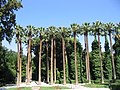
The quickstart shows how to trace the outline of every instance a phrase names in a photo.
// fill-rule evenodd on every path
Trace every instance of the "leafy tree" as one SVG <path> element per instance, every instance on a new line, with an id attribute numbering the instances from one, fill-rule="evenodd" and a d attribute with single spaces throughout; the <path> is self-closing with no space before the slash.
<path id="1" fill-rule="evenodd" d="M 117 79 L 120 79 L 120 63 L 119 65 L 120 61 L 120 53 L 119 55 L 120 51 L 120 41 L 116 36 L 115 39 L 115 45 L 114 43 L 113 48 L 115 52 L 114 56 L 115 54 L 115 65 L 116 69 L 115 67 L 116 71 L 116 75 Z"/>
<path id="2" fill-rule="evenodd" d="M 110 54 L 109 43 L 107 37 L 107 35 L 105 35 L 105 43 L 104 47 L 105 49 L 103 62 L 103 66 L 104 74 L 104 78 L 110 80 L 112 79 L 112 71 L 111 58 Z"/>
<path id="3" fill-rule="evenodd" d="M 70 83 L 74 83 L 75 75 L 75 70 L 74 57 L 74 46 L 73 48 L 74 44 L 74 38 L 69 38 L 69 41 L 66 45 L 68 60 L 68 65 L 69 79 Z M 82 72 L 81 71 L 82 67 L 81 63 L 82 57 L 81 58 L 82 51 L 82 47 L 81 42 L 80 44 L 77 38 L 76 42 L 77 48 L 76 52 L 77 50 L 77 57 L 78 61 L 77 59 L 77 64 L 78 68 L 77 66 L 78 72 L 78 81 L 81 82 L 81 80 L 82 74 L 81 76 Z"/>
<path id="4" fill-rule="evenodd" d="M 0 0 L 0 41 L 2 41 L 5 37 L 6 39 L 6 40 L 10 42 L 12 39 L 13 34 L 12 33 L 14 27 L 16 23 L 16 16 L 14 12 L 21 8 L 22 7 L 21 2 L 21 0 L 17 1 L 19 0 L 11 0 L 13 1 L 9 0 Z"/>
<path id="5" fill-rule="evenodd" d="M 0 75 L 0 86 L 2 86 L 9 83 L 10 84 L 15 84 L 16 83 L 16 79 L 17 75 L 16 76 L 17 70 L 17 52 L 11 51 L 13 50 L 8 50 L 6 47 L 0 46 L 0 73 L 3 73 L 1 74 Z M 26 58 L 25 60 L 26 56 L 22 55 L 22 61 L 23 59 L 22 64 L 23 64 L 22 71 L 22 78 L 26 77 L 25 76 L 25 62 Z"/>
<path id="6" fill-rule="evenodd" d="M 119 66 L 120 60 L 120 54 L 119 56 L 120 50 L 120 36 L 119 38 L 120 34 L 119 36 L 120 32 L 120 23 L 116 24 L 115 30 L 114 34 L 115 32 L 115 42 L 113 46 L 113 48 L 115 52 L 114 56 L 115 54 L 115 61 L 116 75 L 117 79 L 120 79 L 120 64 Z"/>
<path id="7" fill-rule="evenodd" d="M 85 48 L 82 52 L 82 56 L 81 65 L 81 74 L 82 78 L 81 76 L 81 82 L 86 82 L 87 78 L 85 77 L 87 76 L 86 73 L 86 52 Z M 90 55 L 90 54 L 89 53 L 89 55 Z"/>
<path id="8" fill-rule="evenodd" d="M 13 33 L 12 33 L 14 28 L 16 24 L 16 16 L 14 12 L 21 8 L 22 7 L 21 2 L 21 0 L 20 1 L 16 0 L 11 0 L 13 1 L 9 0 L 1 0 L 0 3 L 0 42 L 6 38 L 6 40 L 10 43 L 12 39 L 13 35 Z M 19 77 L 20 80 L 18 81 L 21 81 L 21 77 L 20 75 L 20 79 Z M 21 72 L 19 74 L 21 75 Z M 21 69 L 20 67 L 19 69 Z"/>
<path id="9" fill-rule="evenodd" d="M 100 74 L 101 69 L 100 68 L 99 55 L 99 48 L 97 39 L 95 38 L 93 42 L 92 43 L 92 49 L 91 53 L 90 57 L 91 55 L 90 60 L 90 67 L 91 71 L 90 69 L 91 73 L 91 79 L 95 81 L 96 82 L 100 82 L 101 72 Z"/>

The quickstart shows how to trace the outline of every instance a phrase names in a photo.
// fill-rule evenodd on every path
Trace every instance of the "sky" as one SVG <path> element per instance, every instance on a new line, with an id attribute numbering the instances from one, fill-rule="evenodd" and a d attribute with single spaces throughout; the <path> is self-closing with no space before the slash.
<path id="1" fill-rule="evenodd" d="M 54 26 L 58 27 L 61 26 L 70 27 L 70 24 L 75 23 L 81 24 L 85 22 L 90 22 L 90 23 L 94 22 L 98 20 L 104 23 L 109 22 L 117 23 L 120 22 L 120 0 L 22 0 L 23 8 L 22 8 L 16 12 L 16 23 L 24 27 L 30 25 L 32 25 L 36 27 L 45 27 Z M 17 51 L 17 45 L 13 42 L 16 42 L 13 40 L 10 44 L 5 41 L 3 41 L 3 45 L 15 51 Z M 93 37 L 89 37 L 89 49 L 91 46 L 91 42 L 93 41 Z M 80 37 L 79 39 L 83 46 L 84 48 L 84 42 L 83 37 Z M 104 41 L 103 37 L 101 37 L 101 42 L 104 49 Z M 24 48 L 24 54 L 26 54 L 25 47 Z"/>

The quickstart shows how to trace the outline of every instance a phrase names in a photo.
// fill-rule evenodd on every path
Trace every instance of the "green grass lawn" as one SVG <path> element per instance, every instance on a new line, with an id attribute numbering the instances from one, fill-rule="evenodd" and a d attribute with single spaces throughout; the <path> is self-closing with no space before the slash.
<path id="1" fill-rule="evenodd" d="M 10 88 L 7 90 L 32 90 L 31 87 L 21 87 L 19 88 Z"/>
<path id="2" fill-rule="evenodd" d="M 59 90 L 70 89 L 68 87 L 56 86 L 52 86 L 54 87 L 41 87 L 40 90 Z"/>
<path id="3" fill-rule="evenodd" d="M 68 87 L 56 86 L 52 86 L 54 87 L 40 87 L 40 90 L 59 90 L 70 89 Z M 32 90 L 31 87 L 24 87 L 20 88 L 11 88 L 7 90 Z"/>
<path id="4" fill-rule="evenodd" d="M 100 84 L 87 84 L 83 85 L 84 87 L 97 88 L 109 88 L 109 86 L 108 85 Z"/>

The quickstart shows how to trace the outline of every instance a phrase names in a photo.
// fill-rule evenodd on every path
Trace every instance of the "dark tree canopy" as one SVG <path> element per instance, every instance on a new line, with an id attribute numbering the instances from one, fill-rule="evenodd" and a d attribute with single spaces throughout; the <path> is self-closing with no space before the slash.
<path id="1" fill-rule="evenodd" d="M 16 16 L 15 11 L 16 11 L 22 7 L 21 2 L 21 0 L 0 0 L 0 41 L 2 41 L 5 37 L 6 39 L 6 40 L 10 42 L 12 38 L 13 34 L 12 36 L 12 30 L 13 30 L 16 23 Z"/>

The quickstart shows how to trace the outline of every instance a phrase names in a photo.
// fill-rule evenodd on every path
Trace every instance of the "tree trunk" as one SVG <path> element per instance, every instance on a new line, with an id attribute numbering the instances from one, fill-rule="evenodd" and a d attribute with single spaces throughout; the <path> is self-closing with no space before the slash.
<path id="1" fill-rule="evenodd" d="M 19 69 L 20 75 L 20 80 L 19 78 L 20 81 L 19 81 L 21 85 L 21 79 L 22 77 L 21 78 L 22 72 L 22 46 L 21 39 L 19 43 L 20 45 L 20 51 L 19 49 L 20 53 L 19 63 L 19 67 L 20 71 Z"/>
<path id="2" fill-rule="evenodd" d="M 38 83 L 41 84 L 41 63 L 42 55 L 41 57 L 42 49 L 42 37 L 40 35 L 40 41 L 39 54 L 39 78 Z"/>
<path id="3" fill-rule="evenodd" d="M 26 65 L 26 84 L 27 82 L 28 78 L 27 80 L 28 74 L 28 64 L 27 66 L 28 62 L 27 60 Z M 28 51 L 27 53 L 27 59 L 28 57 Z"/>
<path id="4" fill-rule="evenodd" d="M 51 38 L 51 84 L 53 84 L 53 38 Z"/>
<path id="5" fill-rule="evenodd" d="M 19 42 L 19 38 L 16 39 L 18 39 L 17 44 L 18 53 L 17 60 L 17 86 L 21 85 L 20 84 L 20 63 L 19 65 L 20 59 L 20 48 L 19 50 L 20 47 Z"/>
<path id="6" fill-rule="evenodd" d="M 32 81 L 32 61 L 30 61 L 30 81 Z M 32 54 L 30 54 L 31 56 L 32 58 Z M 31 60 L 31 59 L 30 58 L 30 60 Z"/>
<path id="7" fill-rule="evenodd" d="M 98 31 L 98 39 L 99 51 L 100 62 L 101 74 L 101 83 L 104 83 L 103 71 L 102 58 L 101 53 L 100 40 L 100 33 Z"/>
<path id="8" fill-rule="evenodd" d="M 63 83 L 65 86 L 66 82 L 66 76 L 65 63 L 65 44 L 63 36 L 62 38 L 62 47 L 63 59 L 63 75 L 64 81 Z"/>
<path id="9" fill-rule="evenodd" d="M 86 52 L 87 56 L 86 54 L 87 58 L 87 75 L 88 73 L 87 78 L 88 82 L 91 83 L 90 72 L 90 67 L 89 56 L 89 52 L 88 39 L 88 32 L 86 32 L 86 50 L 87 54 Z"/>
<path id="10" fill-rule="evenodd" d="M 75 64 L 75 76 L 76 84 L 78 84 L 78 73 L 77 66 L 77 62 L 76 49 L 76 32 L 74 32 L 74 52 Z"/>
<path id="11" fill-rule="evenodd" d="M 56 42 L 54 38 L 54 83 L 56 83 Z"/>
<path id="12" fill-rule="evenodd" d="M 87 61 L 88 63 L 87 54 L 87 43 L 86 32 L 84 33 L 84 37 L 85 49 L 85 54 L 86 66 L 86 75 L 88 81 L 88 67 L 87 63 L 88 65 Z"/>
<path id="13" fill-rule="evenodd" d="M 110 48 L 112 59 L 112 63 L 113 75 L 113 79 L 116 79 L 116 73 L 115 68 L 114 57 L 113 52 L 112 43 L 111 32 L 109 32 L 109 34 L 110 46 L 111 50 Z"/>
<path id="14" fill-rule="evenodd" d="M 31 37 L 29 37 L 28 44 L 28 56 L 27 69 L 27 84 L 30 84 L 30 72 L 31 68 L 30 70 L 31 66 L 30 68 L 31 64 Z"/>
<path id="15" fill-rule="evenodd" d="M 46 47 L 47 59 L 47 83 L 49 83 L 49 65 L 48 52 L 48 42 L 46 42 Z"/>
<path id="16" fill-rule="evenodd" d="M 66 44 L 64 45 L 65 47 L 65 61 L 66 65 L 65 63 L 66 67 L 65 71 L 66 69 L 66 83 L 68 80 L 68 76 L 69 78 L 68 73 L 68 60 L 66 48 Z"/>

